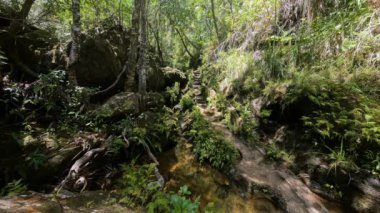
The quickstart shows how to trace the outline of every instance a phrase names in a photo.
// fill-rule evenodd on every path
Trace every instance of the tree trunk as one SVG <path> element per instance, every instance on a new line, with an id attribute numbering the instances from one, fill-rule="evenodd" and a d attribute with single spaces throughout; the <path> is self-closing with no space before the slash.
<path id="1" fill-rule="evenodd" d="M 72 14 L 73 18 L 72 31 L 72 43 L 69 56 L 68 73 L 69 82 L 76 87 L 77 83 L 76 72 L 75 73 L 74 65 L 78 62 L 79 58 L 80 44 L 81 24 L 80 7 L 80 0 L 72 0 Z"/>
<path id="2" fill-rule="evenodd" d="M 141 28 L 140 33 L 140 45 L 139 72 L 139 92 L 143 97 L 146 92 L 146 90 L 147 84 L 146 86 L 147 64 L 148 60 L 147 55 L 147 18 L 146 20 L 147 9 L 146 0 L 141 0 L 140 19 L 140 24 Z"/>
<path id="3" fill-rule="evenodd" d="M 210 0 L 211 2 L 211 9 L 213 20 L 215 30 L 217 38 L 219 43 L 221 42 L 221 39 L 218 26 L 217 21 L 216 15 L 215 12 L 215 7 L 214 0 Z"/>
<path id="4" fill-rule="evenodd" d="M 125 91 L 132 92 L 133 92 L 134 89 L 136 84 L 135 83 L 136 68 L 137 58 L 139 38 L 140 12 L 141 4 L 140 0 L 134 0 L 134 9 L 132 19 L 131 39 L 129 52 L 128 63 L 128 70 L 126 78 L 125 89 Z"/>
<path id="5" fill-rule="evenodd" d="M 149 27 L 151 30 L 155 40 L 158 55 L 159 63 L 159 64 L 162 68 L 164 65 L 163 53 L 162 51 L 160 41 L 160 37 L 159 30 L 158 28 L 160 27 L 158 23 L 155 24 L 159 26 L 156 26 L 156 29 L 153 28 L 151 24 L 148 23 Z"/>
<path id="6" fill-rule="evenodd" d="M 186 44 L 186 43 L 182 35 L 177 27 L 175 27 L 175 30 L 179 36 L 182 44 L 183 45 L 185 50 L 188 54 L 190 57 L 191 58 L 193 58 L 193 56 L 191 52 Z"/>

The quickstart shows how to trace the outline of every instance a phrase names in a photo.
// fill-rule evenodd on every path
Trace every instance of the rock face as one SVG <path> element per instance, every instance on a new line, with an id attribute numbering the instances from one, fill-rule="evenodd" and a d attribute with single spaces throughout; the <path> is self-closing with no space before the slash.
<path id="1" fill-rule="evenodd" d="M 355 182 L 349 187 L 349 191 L 344 195 L 345 199 L 346 206 L 350 206 L 350 210 L 361 213 L 375 213 L 380 212 L 380 180 L 373 178 L 369 178 L 360 182 Z"/>

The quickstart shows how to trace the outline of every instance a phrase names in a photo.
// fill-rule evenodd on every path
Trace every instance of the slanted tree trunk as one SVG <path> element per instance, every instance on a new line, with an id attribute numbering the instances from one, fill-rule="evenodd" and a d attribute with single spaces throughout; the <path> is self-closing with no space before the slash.
<path id="1" fill-rule="evenodd" d="M 211 9 L 213 20 L 215 31 L 219 44 L 220 43 L 222 38 L 221 37 L 219 32 L 218 23 L 217 25 L 217 20 L 215 12 L 215 5 L 214 0 L 210 0 L 211 2 Z"/>
<path id="2" fill-rule="evenodd" d="M 160 41 L 159 24 L 159 21 L 157 21 L 158 23 L 155 24 L 158 25 L 158 26 L 154 26 L 156 27 L 154 29 L 151 24 L 148 23 L 149 27 L 151 30 L 155 40 L 158 56 L 160 66 L 162 67 L 164 66 L 163 53 L 161 47 Z"/>
<path id="3" fill-rule="evenodd" d="M 76 86 L 77 84 L 76 71 L 75 73 L 74 65 L 78 62 L 79 58 L 80 44 L 81 24 L 80 5 L 80 0 L 72 0 L 72 14 L 73 20 L 72 29 L 71 34 L 72 32 L 72 43 L 69 56 L 68 73 L 69 82 L 74 85 Z"/>
<path id="4" fill-rule="evenodd" d="M 139 39 L 140 20 L 140 16 L 141 0 L 134 0 L 134 8 L 132 18 L 131 38 L 128 61 L 127 66 L 128 71 L 126 72 L 127 76 L 126 75 L 125 91 L 133 92 L 134 89 L 136 84 L 135 83 L 136 70 L 137 58 Z"/>
<path id="5" fill-rule="evenodd" d="M 36 73 L 25 64 L 23 63 L 22 59 L 20 59 L 17 47 L 17 44 L 16 40 L 18 35 L 22 34 L 23 30 L 24 30 L 25 22 L 35 1 L 36 0 L 25 0 L 23 4 L 22 5 L 21 9 L 12 20 L 9 27 L 9 31 L 8 31 L 11 36 L 10 36 L 9 40 L 5 41 L 11 44 L 11 49 L 7 52 L 7 56 L 8 58 L 10 63 L 26 74 L 35 78 L 38 78 L 38 74 Z"/>
<path id="6" fill-rule="evenodd" d="M 10 24 L 9 32 L 13 35 L 15 35 L 24 27 L 22 27 L 25 20 L 28 16 L 32 6 L 34 4 L 35 0 L 25 0 L 20 11 L 21 12 L 18 12 L 16 17 L 14 18 Z"/>
<path id="7" fill-rule="evenodd" d="M 147 65 L 148 61 L 147 52 L 147 18 L 146 20 L 147 9 L 146 0 L 141 0 L 140 19 L 140 24 L 141 28 L 140 33 L 140 49 L 139 68 L 139 92 L 143 97 L 146 92 L 147 84 L 146 86 L 147 70 Z"/>

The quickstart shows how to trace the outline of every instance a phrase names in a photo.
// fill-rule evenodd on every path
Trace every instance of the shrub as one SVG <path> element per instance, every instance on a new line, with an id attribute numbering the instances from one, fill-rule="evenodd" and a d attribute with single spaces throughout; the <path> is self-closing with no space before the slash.
<path id="1" fill-rule="evenodd" d="M 238 154 L 237 150 L 230 144 L 227 143 L 220 134 L 210 129 L 209 123 L 205 120 L 199 110 L 194 109 L 192 115 L 193 120 L 189 134 L 193 139 L 194 143 L 194 147 L 193 151 L 197 154 L 198 157 L 201 162 L 206 162 L 210 163 L 214 167 L 220 169 L 230 164 L 237 158 Z"/>
<path id="2" fill-rule="evenodd" d="M 368 89 L 368 85 L 358 84 L 363 78 L 342 78 L 340 74 L 342 70 L 333 70 L 326 72 L 313 73 L 307 72 L 297 74 L 294 79 L 284 91 L 282 99 L 273 100 L 281 103 L 284 109 L 294 108 L 298 109 L 300 123 L 304 130 L 303 139 L 312 143 L 318 148 L 330 152 L 333 167 L 339 166 L 355 168 L 354 163 L 369 164 L 377 159 L 374 158 L 359 162 L 359 156 L 364 156 L 366 150 L 371 149 L 379 150 L 380 144 L 380 106 L 375 91 L 380 89 L 379 84 L 372 84 L 372 93 L 367 93 Z M 364 88 L 365 92 L 361 89 Z"/>
<path id="3" fill-rule="evenodd" d="M 178 100 L 178 99 L 180 92 L 180 86 L 179 82 L 175 82 L 175 83 L 172 87 L 168 87 L 166 88 L 166 92 L 169 97 L 171 103 L 173 104 L 177 102 Z"/>
<path id="4" fill-rule="evenodd" d="M 121 194 L 122 198 L 118 202 L 125 204 L 130 207 L 142 206 L 148 203 L 150 198 L 159 191 L 160 187 L 159 183 L 155 181 L 154 170 L 156 165 L 152 164 L 143 165 L 141 166 L 135 165 L 134 161 L 129 165 L 125 164 L 121 166 L 122 172 L 122 176 L 120 180 L 120 184 L 122 189 Z"/>
<path id="5" fill-rule="evenodd" d="M 191 193 L 186 185 L 181 187 L 177 193 L 171 192 L 167 193 L 165 192 L 157 193 L 151 202 L 147 205 L 148 213 L 158 213 L 162 212 L 181 213 L 185 212 L 188 213 L 197 213 L 200 206 L 199 197 L 192 201 L 190 197 Z"/>
<path id="6" fill-rule="evenodd" d="M 194 105 L 195 104 L 192 97 L 191 97 L 189 93 L 188 93 L 184 95 L 183 95 L 180 101 L 180 104 L 183 110 L 187 110 L 191 109 Z"/>

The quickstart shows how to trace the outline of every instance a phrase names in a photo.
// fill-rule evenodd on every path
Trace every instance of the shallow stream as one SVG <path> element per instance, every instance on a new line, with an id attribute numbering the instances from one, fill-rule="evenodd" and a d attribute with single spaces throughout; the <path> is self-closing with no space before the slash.
<path id="1" fill-rule="evenodd" d="M 242 192 L 220 172 L 207 165 L 202 165 L 197 161 L 195 157 L 191 152 L 191 144 L 181 143 L 173 149 L 163 153 L 159 159 L 160 163 L 160 170 L 167 180 L 166 186 L 168 190 L 174 191 L 178 190 L 180 186 L 185 185 L 189 186 L 191 192 L 196 196 L 200 196 L 201 210 L 203 213 L 207 206 L 213 206 L 213 209 L 217 212 L 261 213 L 262 212 L 273 213 L 282 211 L 275 206 L 271 199 L 263 194 L 259 193 L 252 195 L 248 195 Z"/>

